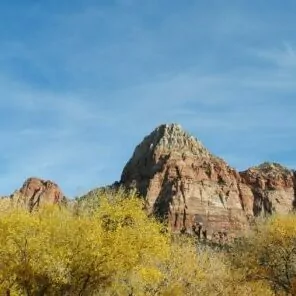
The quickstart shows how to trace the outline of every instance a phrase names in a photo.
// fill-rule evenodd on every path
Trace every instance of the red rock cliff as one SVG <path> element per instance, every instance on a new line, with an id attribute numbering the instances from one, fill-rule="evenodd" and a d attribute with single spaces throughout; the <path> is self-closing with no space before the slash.
<path id="1" fill-rule="evenodd" d="M 251 201 L 254 216 L 263 216 L 274 213 L 280 213 L 284 214 L 290 212 L 294 209 L 295 193 L 295 173 L 279 164 L 273 163 L 264 163 L 256 167 L 253 167 L 245 171 L 240 173 L 241 177 L 241 183 L 249 187 L 249 191 L 246 198 Z"/>
<path id="2" fill-rule="evenodd" d="M 276 211 L 283 213 L 292 210 L 295 197 L 295 176 L 292 172 L 280 166 L 274 165 L 264 165 L 239 173 L 228 165 L 225 161 L 213 155 L 197 140 L 184 131 L 178 124 L 160 125 L 136 147 L 132 157 L 126 165 L 123 171 L 120 183 L 129 188 L 136 188 L 142 196 L 146 197 L 149 212 L 161 217 L 168 219 L 173 229 L 178 230 L 183 229 L 190 231 L 193 224 L 199 224 L 210 235 L 218 231 L 235 232 L 248 227 L 254 216 L 262 215 Z"/>

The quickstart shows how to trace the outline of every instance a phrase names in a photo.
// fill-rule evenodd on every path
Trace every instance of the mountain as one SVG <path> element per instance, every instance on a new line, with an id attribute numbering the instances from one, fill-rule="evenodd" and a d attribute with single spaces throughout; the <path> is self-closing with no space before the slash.
<path id="1" fill-rule="evenodd" d="M 136 190 L 145 200 L 147 211 L 168 223 L 174 231 L 194 232 L 209 238 L 224 235 L 230 236 L 249 228 L 250 224 L 258 217 L 265 217 L 274 213 L 286 214 L 294 210 L 296 198 L 296 172 L 288 169 L 278 163 L 264 163 L 258 166 L 252 167 L 240 173 L 230 166 L 222 159 L 212 154 L 202 143 L 182 129 L 179 124 L 165 124 L 159 126 L 147 136 L 143 140 L 135 149 L 132 156 L 123 169 L 120 181 L 103 188 L 94 189 L 79 199 L 88 202 L 99 193 L 120 188 Z M 59 186 L 53 182 L 35 178 L 29 178 L 24 183 L 22 187 L 11 195 L 9 200 L 23 204 L 31 211 L 43 203 L 62 203 L 65 198 Z"/>
<path id="2" fill-rule="evenodd" d="M 163 219 L 167 219 L 174 230 L 191 231 L 192 227 L 201 226 L 204 234 L 210 236 L 218 232 L 235 233 L 247 228 L 256 216 L 264 216 L 275 212 L 286 213 L 293 210 L 295 198 L 295 173 L 280 165 L 266 163 L 239 173 L 223 160 L 210 153 L 200 142 L 185 131 L 177 124 L 166 124 L 158 127 L 137 146 L 131 158 L 123 169 L 120 184 L 128 188 L 135 188 L 146 199 L 149 212 Z"/>

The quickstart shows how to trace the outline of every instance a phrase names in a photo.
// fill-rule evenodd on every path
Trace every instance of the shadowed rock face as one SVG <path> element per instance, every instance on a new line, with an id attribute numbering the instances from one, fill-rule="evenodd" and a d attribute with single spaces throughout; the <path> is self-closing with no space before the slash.
<path id="1" fill-rule="evenodd" d="M 24 205 L 31 211 L 36 208 L 38 208 L 42 204 L 53 204 L 60 203 L 64 200 L 64 196 L 59 186 L 51 181 L 34 178 L 28 178 L 24 183 L 22 187 L 11 195 L 11 198 L 15 203 Z"/>
<path id="2" fill-rule="evenodd" d="M 219 231 L 235 232 L 247 228 L 254 217 L 275 212 L 285 213 L 292 210 L 295 197 L 295 173 L 277 164 L 264 164 L 241 173 L 232 168 L 223 160 L 213 155 L 197 140 L 184 131 L 178 124 L 160 125 L 136 147 L 132 157 L 126 165 L 122 174 L 120 184 L 130 188 L 136 188 L 142 196 L 146 198 L 149 212 L 169 221 L 173 229 L 177 230 L 184 229 L 190 230 L 193 224 L 202 224 L 209 234 Z"/>
<path id="3" fill-rule="evenodd" d="M 263 216 L 274 213 L 287 213 L 293 210 L 295 201 L 295 173 L 280 165 L 275 163 L 264 163 L 256 167 L 253 167 L 245 171 L 240 173 L 242 179 L 242 183 L 246 184 L 251 189 L 247 195 L 247 198 L 253 201 L 253 212 L 254 216 Z"/>

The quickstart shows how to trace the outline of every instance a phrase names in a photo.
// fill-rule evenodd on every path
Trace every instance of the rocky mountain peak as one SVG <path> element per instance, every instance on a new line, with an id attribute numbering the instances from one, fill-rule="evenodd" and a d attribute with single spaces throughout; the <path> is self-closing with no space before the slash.
<path id="1" fill-rule="evenodd" d="M 253 212 L 254 216 L 265 216 L 274 213 L 287 213 L 291 211 L 295 208 L 296 190 L 295 175 L 294 177 L 293 171 L 277 163 L 265 162 L 257 166 L 252 167 L 243 172 L 240 173 L 242 183 L 247 184 L 251 191 L 249 199 L 253 199 Z"/>
<path id="2" fill-rule="evenodd" d="M 150 134 L 150 137 L 158 139 L 158 142 L 156 146 L 159 150 L 165 150 L 181 152 L 188 152 L 194 155 L 199 156 L 209 156 L 208 150 L 203 146 L 201 142 L 184 130 L 183 130 L 181 126 L 177 124 L 166 124 L 158 127 L 155 131 Z M 149 140 L 149 135 L 148 138 Z"/>
<path id="3" fill-rule="evenodd" d="M 143 140 L 136 148 L 132 157 L 133 161 L 138 161 L 140 158 L 157 153 L 167 154 L 172 152 L 180 154 L 186 154 L 203 157 L 209 157 L 210 155 L 209 151 L 202 145 L 202 143 L 192 136 L 187 132 L 178 124 L 173 123 L 171 124 L 163 124 L 159 126 L 147 136 Z"/>
<path id="4" fill-rule="evenodd" d="M 243 215 L 242 204 L 236 184 L 239 174 L 220 159 L 211 154 L 197 139 L 185 131 L 177 124 L 165 124 L 159 126 L 142 141 L 136 148 L 132 157 L 126 165 L 122 173 L 120 183 L 127 188 L 134 188 L 146 199 L 148 211 L 162 218 L 168 218 L 173 229 L 190 229 L 194 221 L 202 222 L 207 231 L 212 232 L 219 228 L 228 228 L 232 225 L 237 228 L 244 224 L 246 219 Z"/>
<path id="5" fill-rule="evenodd" d="M 245 171 L 240 173 L 241 176 L 247 183 L 260 185 L 260 187 L 267 185 L 271 189 L 275 187 L 290 187 L 293 182 L 293 171 L 282 165 L 277 163 L 269 162 L 265 162 L 257 166 L 252 167 Z"/>
<path id="6" fill-rule="evenodd" d="M 292 171 L 286 167 L 278 163 L 272 162 L 265 162 L 255 167 L 252 168 L 254 169 L 261 172 L 266 174 L 273 173 L 290 174 L 292 173 Z"/>
<path id="7" fill-rule="evenodd" d="M 190 158 L 203 159 L 210 159 L 212 156 L 206 148 L 195 138 L 187 132 L 178 124 L 173 123 L 171 124 L 163 124 L 154 129 L 149 135 L 145 137 L 141 143 L 136 147 L 132 156 L 124 168 L 121 177 L 121 183 L 126 185 L 127 183 L 133 187 L 138 187 L 139 183 L 144 183 L 139 191 L 142 195 L 146 194 L 148 184 L 156 173 L 162 171 L 166 166 L 169 160 Z"/>

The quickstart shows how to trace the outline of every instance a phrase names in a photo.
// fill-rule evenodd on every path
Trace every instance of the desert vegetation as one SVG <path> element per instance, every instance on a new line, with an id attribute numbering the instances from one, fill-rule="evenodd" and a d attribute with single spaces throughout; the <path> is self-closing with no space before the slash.
<path id="1" fill-rule="evenodd" d="M 194 236 L 174 234 L 167 227 L 146 214 L 142 200 L 134 192 L 126 193 L 120 190 L 116 192 L 112 191 L 97 192 L 85 199 L 75 201 L 65 205 L 43 206 L 31 213 L 22 206 L 13 204 L 6 200 L 1 200 L 0 221 L 0 295 L 7 295 L 124 295 L 128 296 L 145 295 L 296 295 L 296 219 L 295 215 L 275 216 L 260 223 L 246 236 L 237 240 L 226 248 L 212 248 L 210 244 L 196 240 Z"/>

